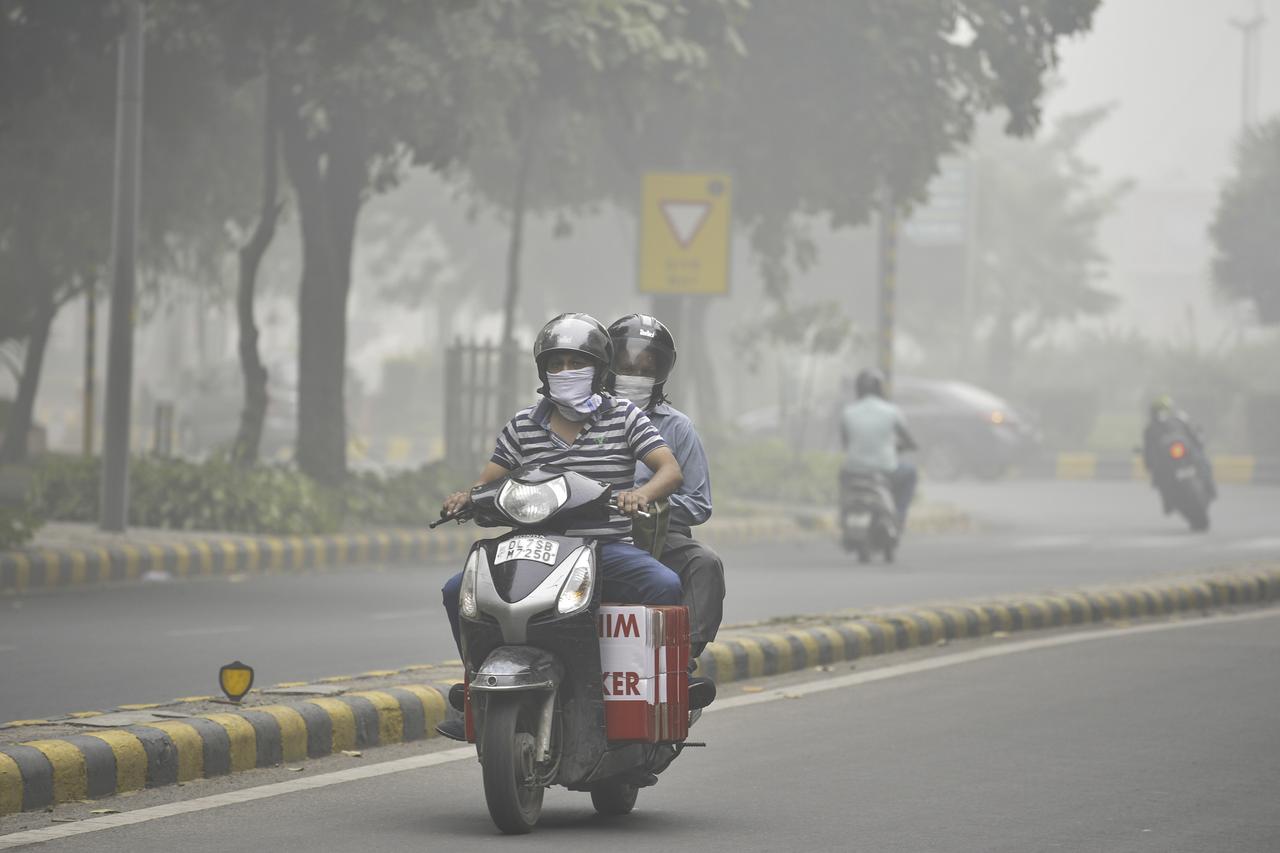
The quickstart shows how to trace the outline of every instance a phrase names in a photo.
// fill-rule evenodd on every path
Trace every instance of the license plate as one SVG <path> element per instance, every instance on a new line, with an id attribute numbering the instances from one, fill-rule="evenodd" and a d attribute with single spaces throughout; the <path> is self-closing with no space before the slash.
<path id="1" fill-rule="evenodd" d="M 1196 470 L 1194 467 L 1184 467 L 1176 471 L 1175 476 L 1178 480 L 1189 479 L 1195 476 Z"/>
<path id="2" fill-rule="evenodd" d="M 559 543 L 555 541 L 539 536 L 524 535 L 511 538 L 500 542 L 496 550 L 495 563 L 501 563 L 517 560 L 531 560 L 554 566 L 557 561 Z"/>
<path id="3" fill-rule="evenodd" d="M 871 515 L 863 513 L 851 514 L 847 517 L 847 525 L 852 528 L 860 528 L 869 527 L 871 522 Z"/>

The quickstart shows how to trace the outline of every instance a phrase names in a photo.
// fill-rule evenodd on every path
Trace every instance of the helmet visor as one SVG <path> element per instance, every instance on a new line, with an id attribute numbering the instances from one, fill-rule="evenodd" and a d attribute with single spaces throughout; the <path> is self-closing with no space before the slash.
<path id="1" fill-rule="evenodd" d="M 616 374 L 652 377 L 658 382 L 666 381 L 674 362 L 674 353 L 668 348 L 650 339 L 639 337 L 614 338 L 614 356 L 612 368 Z"/>

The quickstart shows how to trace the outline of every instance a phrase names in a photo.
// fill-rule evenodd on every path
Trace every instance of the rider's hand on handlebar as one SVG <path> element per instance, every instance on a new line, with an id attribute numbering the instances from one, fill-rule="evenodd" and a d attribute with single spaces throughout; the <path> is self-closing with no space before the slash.
<path id="1" fill-rule="evenodd" d="M 442 507 L 441 514 L 442 518 L 455 514 L 470 504 L 471 498 L 469 491 L 460 491 L 452 494 L 446 498 Z"/>
<path id="2" fill-rule="evenodd" d="M 632 516 L 639 512 L 647 510 L 650 502 L 648 498 L 637 490 L 617 492 L 614 497 L 619 510 L 624 515 Z"/>

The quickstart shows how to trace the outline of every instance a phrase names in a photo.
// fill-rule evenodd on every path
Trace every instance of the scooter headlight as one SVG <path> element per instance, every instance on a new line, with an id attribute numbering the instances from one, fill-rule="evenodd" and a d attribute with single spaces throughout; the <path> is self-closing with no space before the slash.
<path id="1" fill-rule="evenodd" d="M 589 605 L 592 597 L 595 574 L 593 553 L 591 547 L 582 547 L 574 559 L 572 568 L 561 590 L 557 600 L 557 612 L 563 615 L 567 615 L 580 611 Z"/>
<path id="2" fill-rule="evenodd" d="M 536 524 L 543 521 L 568 501 L 568 487 L 564 477 L 558 477 L 543 483 L 535 484 L 526 484 L 511 480 L 504 484 L 498 495 L 497 504 L 504 513 L 520 524 Z"/>
<path id="3" fill-rule="evenodd" d="M 464 568 L 459 596 L 459 611 L 462 616 L 473 619 L 478 618 L 478 608 L 476 591 L 478 567 L 482 548 L 474 548 L 468 558 Z"/>

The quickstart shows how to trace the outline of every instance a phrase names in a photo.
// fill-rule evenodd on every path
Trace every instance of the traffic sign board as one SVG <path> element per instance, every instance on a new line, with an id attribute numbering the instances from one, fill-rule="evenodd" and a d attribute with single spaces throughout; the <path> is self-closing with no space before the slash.
<path id="1" fill-rule="evenodd" d="M 645 175 L 642 200 L 639 280 L 641 293 L 726 293 L 728 289 L 729 241 L 731 222 L 731 183 L 728 175 L 691 173 L 676 174 L 667 173 Z"/>

